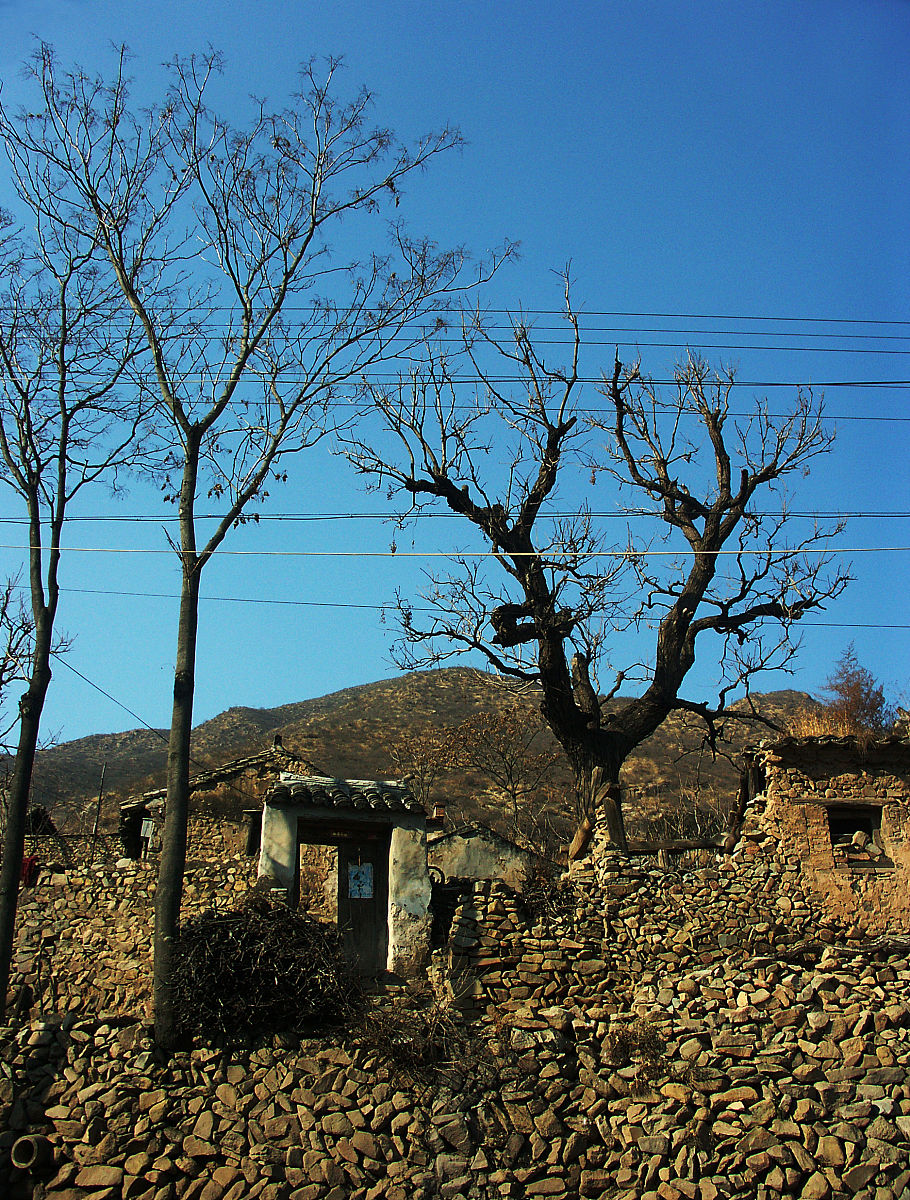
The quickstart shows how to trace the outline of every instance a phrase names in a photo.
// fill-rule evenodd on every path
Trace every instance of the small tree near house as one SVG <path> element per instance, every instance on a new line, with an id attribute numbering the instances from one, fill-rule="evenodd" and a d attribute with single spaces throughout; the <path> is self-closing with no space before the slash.
<path id="1" fill-rule="evenodd" d="M 887 699 L 884 687 L 869 670 L 861 665 L 851 642 L 841 656 L 826 683 L 826 707 L 833 717 L 851 732 L 866 732 L 881 734 L 888 732 L 894 724 L 897 713 L 896 706 Z"/>
<path id="2" fill-rule="evenodd" d="M 555 771 L 562 758 L 558 748 L 545 744 L 546 727 L 538 712 L 518 702 L 473 714 L 458 727 L 458 752 L 462 766 L 477 773 L 489 783 L 502 801 L 514 830 L 520 830 L 522 813 L 553 779 Z"/>
<path id="3" fill-rule="evenodd" d="M 388 752 L 398 776 L 407 783 L 415 798 L 427 809 L 432 805 L 438 784 L 445 776 L 458 768 L 461 761 L 459 731 L 450 727 L 431 724 L 412 729 L 406 735 L 389 745 Z"/>
<path id="4" fill-rule="evenodd" d="M 844 651 L 826 682 L 820 702 L 802 708 L 791 723 L 791 732 L 798 736 L 880 736 L 890 732 L 898 721 L 899 709 L 887 696 L 884 685 L 878 681 L 872 673 L 859 662 L 852 641 Z"/>

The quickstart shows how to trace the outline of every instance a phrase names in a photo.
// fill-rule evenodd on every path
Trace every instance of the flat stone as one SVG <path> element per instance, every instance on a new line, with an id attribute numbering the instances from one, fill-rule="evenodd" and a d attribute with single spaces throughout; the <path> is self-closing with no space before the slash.
<path id="1" fill-rule="evenodd" d="M 824 1135 L 819 1138 L 815 1156 L 817 1160 L 829 1166 L 836 1167 L 844 1166 L 846 1159 L 844 1147 L 837 1137 L 830 1135 Z"/>
<path id="2" fill-rule="evenodd" d="M 213 1171 L 211 1177 L 202 1190 L 200 1194 L 199 1200 L 221 1200 L 240 1177 L 240 1172 L 237 1168 L 230 1166 L 222 1166 Z"/>
<path id="3" fill-rule="evenodd" d="M 76 1179 L 77 1187 L 93 1190 L 120 1187 L 123 1177 L 123 1169 L 119 1167 L 113 1167 L 99 1164 L 85 1167 L 80 1171 Z"/>
<path id="4" fill-rule="evenodd" d="M 364 1130 L 357 1130 L 350 1136 L 350 1142 L 360 1154 L 370 1159 L 379 1160 L 382 1156 L 375 1139 L 372 1135 Z"/>
<path id="5" fill-rule="evenodd" d="M 819 1172 L 815 1172 L 803 1183 L 801 1193 L 802 1200 L 825 1200 L 830 1196 L 831 1190 L 830 1184 L 824 1175 Z"/>
<path id="6" fill-rule="evenodd" d="M 852 1193 L 859 1192 L 874 1178 L 878 1171 L 878 1165 L 866 1163 L 853 1166 L 843 1173 L 842 1178 L 843 1185 Z"/>
<path id="7" fill-rule="evenodd" d="M 355 1130 L 349 1118 L 344 1113 L 336 1112 L 325 1114 L 321 1121 L 321 1126 L 324 1132 L 334 1136 L 348 1136 Z"/>
<path id="8" fill-rule="evenodd" d="M 182 1144 L 183 1154 L 192 1159 L 202 1159 L 216 1157 L 219 1153 L 216 1147 L 210 1143 L 192 1134 L 184 1138 Z"/>

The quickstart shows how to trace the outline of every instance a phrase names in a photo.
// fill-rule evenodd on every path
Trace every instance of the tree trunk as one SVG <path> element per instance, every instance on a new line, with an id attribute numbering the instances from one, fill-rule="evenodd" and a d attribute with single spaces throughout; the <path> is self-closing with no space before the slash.
<path id="1" fill-rule="evenodd" d="M 9 795 L 6 828 L 4 832 L 2 865 L 0 869 L 0 1023 L 4 1018 L 10 977 L 13 944 L 32 775 L 38 742 L 41 716 L 51 679 L 50 660 L 50 631 L 44 630 L 37 635 L 31 679 L 27 691 L 20 700 L 20 727 L 14 772 Z"/>
<path id="2" fill-rule="evenodd" d="M 165 820 L 155 905 L 153 992 L 153 1011 L 156 1043 L 164 1050 L 174 1050 L 178 1037 L 177 1021 L 172 986 L 173 959 L 179 932 L 179 922 L 186 854 L 189 805 L 189 775 L 198 616 L 199 573 L 194 562 L 192 568 L 184 570 L 181 595 L 171 728 L 169 739 Z"/>
<path id="3" fill-rule="evenodd" d="M 628 848 L 621 803 L 621 793 L 617 771 L 612 771 L 599 764 L 585 763 L 576 767 L 576 785 L 583 813 L 595 826 L 600 825 L 606 829 L 610 842 L 620 851 L 627 852 Z"/>

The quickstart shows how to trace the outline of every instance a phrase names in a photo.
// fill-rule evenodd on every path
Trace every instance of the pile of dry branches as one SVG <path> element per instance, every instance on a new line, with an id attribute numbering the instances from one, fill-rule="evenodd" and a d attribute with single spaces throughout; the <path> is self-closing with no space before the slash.
<path id="1" fill-rule="evenodd" d="M 470 1064 L 475 1075 L 480 1066 L 481 1052 L 468 1026 L 455 1008 L 416 991 L 400 996 L 390 1005 L 385 997 L 376 997 L 364 1012 L 354 1034 L 360 1044 L 375 1052 L 403 1078 L 412 1081 L 427 1081 L 458 1066 L 464 1067 Z"/>
<path id="2" fill-rule="evenodd" d="M 352 1015 L 358 993 L 342 956 L 340 939 L 335 929 L 299 915 L 283 905 L 260 900 L 235 912 L 203 914 L 183 925 L 175 961 L 174 986 L 175 1005 L 183 1034 L 218 1042 L 271 1032 L 345 1021 Z"/>

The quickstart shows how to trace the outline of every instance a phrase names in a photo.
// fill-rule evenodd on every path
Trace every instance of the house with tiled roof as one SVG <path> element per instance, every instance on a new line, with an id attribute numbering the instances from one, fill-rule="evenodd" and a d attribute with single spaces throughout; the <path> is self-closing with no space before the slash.
<path id="1" fill-rule="evenodd" d="M 429 952 L 431 886 L 427 863 L 425 811 L 404 782 L 385 780 L 344 780 L 321 775 L 286 775 L 265 794 L 258 874 L 281 888 L 294 908 L 301 897 L 301 868 L 308 846 L 335 847 L 329 885 L 334 892 L 335 916 L 349 957 L 365 975 L 409 974 L 423 967 Z"/>
<path id="2" fill-rule="evenodd" d="M 427 814 L 405 783 L 392 780 L 348 780 L 335 777 L 289 751 L 278 736 L 267 750 L 208 769 L 190 778 L 191 812 L 228 813 L 235 829 L 238 811 L 242 811 L 245 828 L 243 838 L 247 854 L 258 855 L 258 875 L 293 908 L 304 907 L 315 917 L 337 923 L 348 957 L 364 975 L 407 974 L 422 967 L 429 955 L 431 890 L 426 851 Z M 128 856 L 148 858 L 160 849 L 167 789 L 158 788 L 128 802 L 121 807 L 121 837 Z"/>

